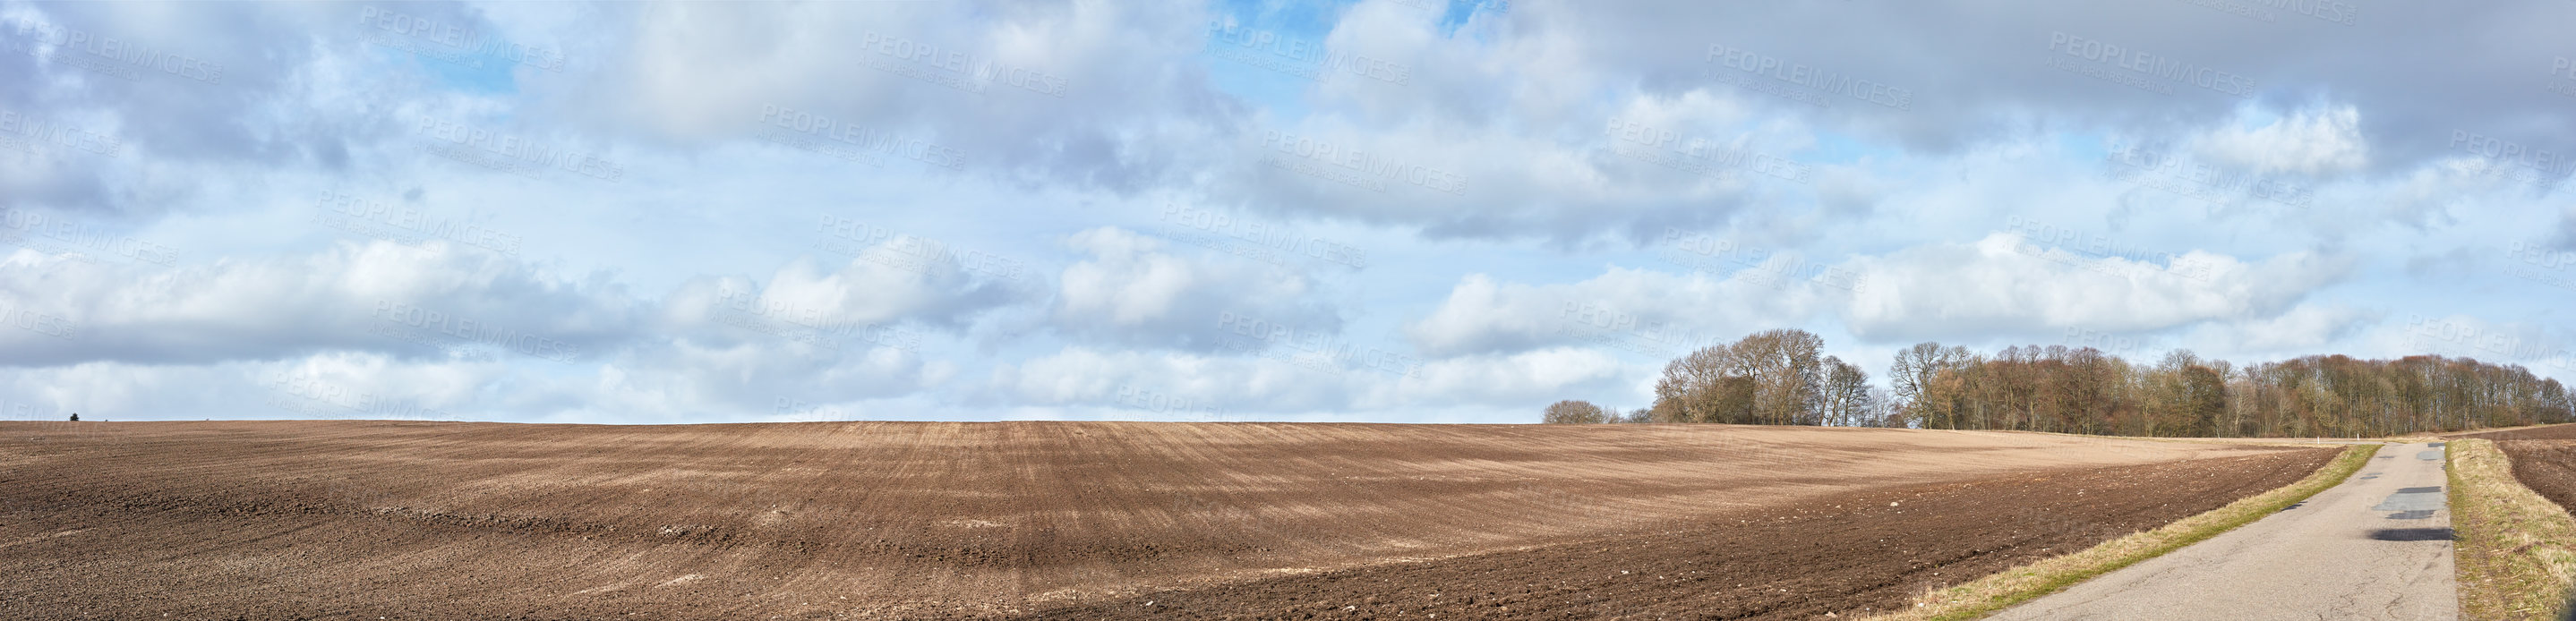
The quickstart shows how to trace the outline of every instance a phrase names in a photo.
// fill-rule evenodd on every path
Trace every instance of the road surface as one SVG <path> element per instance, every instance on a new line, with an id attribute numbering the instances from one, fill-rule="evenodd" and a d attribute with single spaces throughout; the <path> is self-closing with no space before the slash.
<path id="1" fill-rule="evenodd" d="M 1994 616 L 1999 620 L 2304 619 L 2456 620 L 2458 614 L 2441 442 L 2383 446 L 2368 466 L 2345 482 L 2280 513 L 2203 542 L 2094 579 Z"/>

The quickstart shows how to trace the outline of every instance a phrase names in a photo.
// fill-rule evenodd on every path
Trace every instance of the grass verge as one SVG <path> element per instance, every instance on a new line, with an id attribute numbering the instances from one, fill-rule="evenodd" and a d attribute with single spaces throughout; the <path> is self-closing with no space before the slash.
<path id="1" fill-rule="evenodd" d="M 2378 449 L 2379 445 L 2357 445 L 2349 447 L 2333 461 L 2303 480 L 2147 531 L 2132 534 L 2081 551 L 2013 568 L 1961 585 L 1933 591 L 1919 598 L 1912 609 L 1869 618 L 1883 621 L 1912 620 L 1944 621 L 1980 618 L 2016 604 L 2047 595 L 2083 581 L 2196 543 L 2272 514 L 2338 484 L 2363 467 Z"/>
<path id="2" fill-rule="evenodd" d="M 2462 439 L 2447 443 L 2449 500 L 2455 536 L 2455 559 L 2463 619 L 2567 619 L 2570 584 L 2576 584 L 2576 520 L 2566 509 L 2530 490 L 2515 478 L 2508 457 L 2490 440 Z"/>

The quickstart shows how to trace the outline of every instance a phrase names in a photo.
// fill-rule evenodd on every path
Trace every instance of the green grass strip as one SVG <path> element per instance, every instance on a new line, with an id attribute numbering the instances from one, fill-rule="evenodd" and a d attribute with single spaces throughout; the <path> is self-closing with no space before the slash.
<path id="1" fill-rule="evenodd" d="M 2489 439 L 2452 440 L 2446 447 L 2450 489 L 2449 500 L 2455 536 L 2455 559 L 2463 619 L 2561 619 L 2567 616 L 2571 584 L 2576 584 L 2576 515 L 2524 486 L 2513 474 L 2509 458 Z"/>

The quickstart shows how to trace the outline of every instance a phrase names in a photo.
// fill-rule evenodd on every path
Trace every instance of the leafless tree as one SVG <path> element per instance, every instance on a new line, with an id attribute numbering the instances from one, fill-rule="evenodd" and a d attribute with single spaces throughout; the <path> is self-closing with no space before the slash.
<path id="1" fill-rule="evenodd" d="M 1544 413 L 1543 422 L 1549 424 L 1596 424 L 1608 422 L 1608 416 L 1604 409 L 1587 401 L 1575 400 L 1563 400 L 1547 407 Z"/>
<path id="2" fill-rule="evenodd" d="M 1822 363 L 1827 372 L 1822 391 L 1824 424 L 1840 426 L 1862 426 L 1874 424 L 1869 414 L 1875 409 L 1872 405 L 1873 394 L 1866 373 L 1856 366 L 1828 356 Z"/>

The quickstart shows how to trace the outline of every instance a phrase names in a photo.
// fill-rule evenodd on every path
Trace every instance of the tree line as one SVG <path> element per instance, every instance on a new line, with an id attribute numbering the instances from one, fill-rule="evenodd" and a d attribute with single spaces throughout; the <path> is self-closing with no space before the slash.
<path id="1" fill-rule="evenodd" d="M 1855 365 L 1819 353 L 1821 338 L 1801 330 L 1770 330 L 1691 352 L 1668 364 L 1656 385 L 1654 405 L 1621 415 L 1580 400 L 1549 406 L 1547 423 L 1634 422 L 1864 426 L 2031 431 L 2138 436 L 2305 437 L 2382 436 L 2576 421 L 2576 400 L 2557 380 L 2538 377 L 2523 367 L 2428 355 L 2391 360 L 2362 360 L 2336 354 L 2241 366 L 2176 349 L 2153 363 L 2134 363 L 2092 348 L 2015 346 L 1989 356 L 1928 341 L 1899 351 L 1888 368 L 1889 390 L 1871 388 L 1868 375 Z"/>

